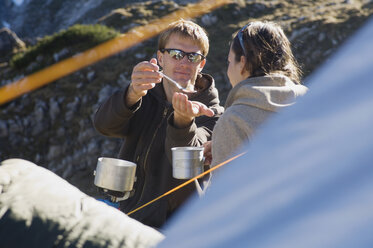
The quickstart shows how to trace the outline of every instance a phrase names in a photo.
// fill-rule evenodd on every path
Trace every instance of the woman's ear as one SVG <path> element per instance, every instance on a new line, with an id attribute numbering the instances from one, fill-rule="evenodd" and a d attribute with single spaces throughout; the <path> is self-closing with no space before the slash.
<path id="1" fill-rule="evenodd" d="M 246 65 L 247 61 L 245 56 L 241 56 L 240 59 L 240 63 L 239 63 L 241 74 L 243 74 L 247 72 L 247 70 Z"/>
<path id="2" fill-rule="evenodd" d="M 239 64 L 241 71 L 241 75 L 245 78 L 249 77 L 251 75 L 250 70 L 251 72 L 251 66 L 249 62 L 247 60 L 245 56 L 241 56 L 240 60 L 240 64 Z"/>

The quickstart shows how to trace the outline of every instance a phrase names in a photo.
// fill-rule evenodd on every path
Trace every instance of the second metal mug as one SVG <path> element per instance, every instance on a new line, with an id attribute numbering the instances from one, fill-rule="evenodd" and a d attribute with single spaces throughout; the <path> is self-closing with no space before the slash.
<path id="1" fill-rule="evenodd" d="M 204 158 L 203 155 L 203 147 L 172 147 L 172 157 L 173 177 L 179 179 L 189 179 L 194 177 L 202 173 L 203 171 Z"/>

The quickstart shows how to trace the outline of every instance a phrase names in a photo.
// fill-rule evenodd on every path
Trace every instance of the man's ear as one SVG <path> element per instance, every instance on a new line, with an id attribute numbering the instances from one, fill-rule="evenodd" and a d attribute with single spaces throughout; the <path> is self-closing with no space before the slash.
<path id="1" fill-rule="evenodd" d="M 157 54 L 158 63 L 162 68 L 164 63 L 163 60 L 163 56 L 164 54 L 159 50 L 158 49 Z"/>
<path id="2" fill-rule="evenodd" d="M 199 67 L 199 74 L 201 72 L 204 67 L 206 63 L 206 59 L 205 59 L 201 61 Z"/>

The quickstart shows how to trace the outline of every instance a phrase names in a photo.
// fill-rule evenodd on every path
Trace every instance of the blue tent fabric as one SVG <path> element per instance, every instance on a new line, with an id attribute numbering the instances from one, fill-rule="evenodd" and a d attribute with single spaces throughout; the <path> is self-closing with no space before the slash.
<path id="1" fill-rule="evenodd" d="M 194 198 L 169 222 L 164 231 L 166 238 L 158 247 L 329 247 L 373 247 L 373 58 L 373 19 L 370 19 L 358 32 L 344 44 L 340 50 L 308 79 L 309 92 L 294 105 L 277 115 L 266 123 L 250 145 L 243 148 L 248 153 L 218 170 L 210 188 L 203 199 Z"/>

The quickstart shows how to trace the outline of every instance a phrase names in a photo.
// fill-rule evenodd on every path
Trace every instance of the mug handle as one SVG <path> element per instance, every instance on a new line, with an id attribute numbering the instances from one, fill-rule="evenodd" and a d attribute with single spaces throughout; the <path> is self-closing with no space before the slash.
<path id="1" fill-rule="evenodd" d="M 205 193 L 202 189 L 197 179 L 194 180 L 197 192 L 199 196 L 199 197 L 203 197 Z"/>

